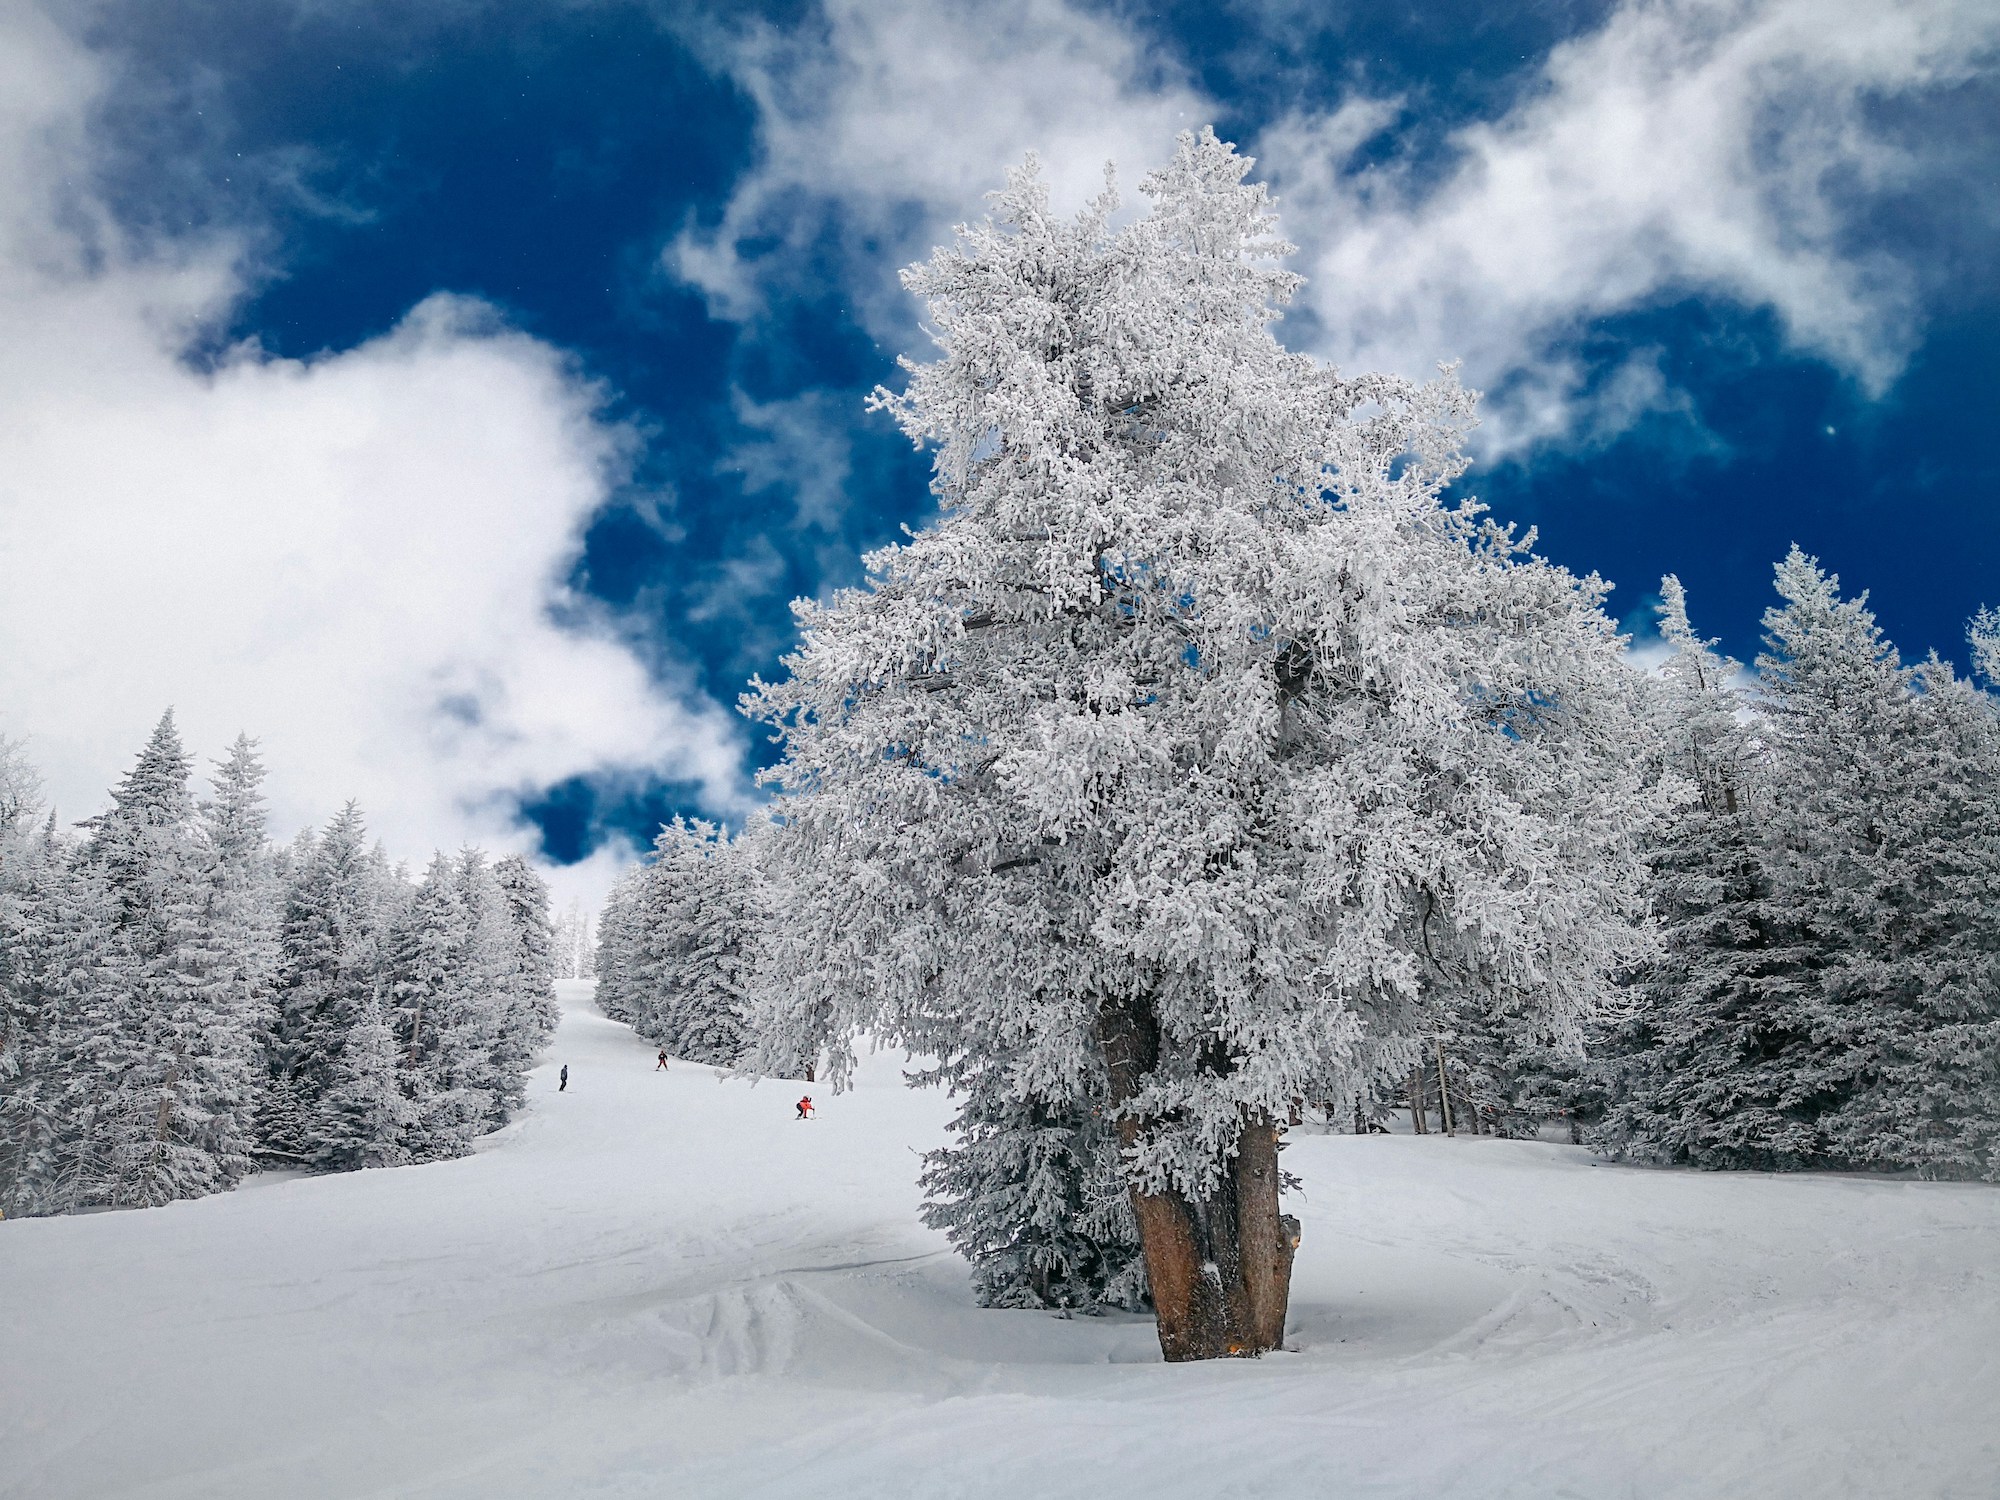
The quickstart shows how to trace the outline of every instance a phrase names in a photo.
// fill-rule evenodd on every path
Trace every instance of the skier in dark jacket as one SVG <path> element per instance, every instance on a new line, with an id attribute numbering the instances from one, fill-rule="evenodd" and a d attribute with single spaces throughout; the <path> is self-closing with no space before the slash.
<path id="1" fill-rule="evenodd" d="M 656 1071 L 664 1070 L 668 1070 L 668 1055 L 664 1048 L 661 1048 L 658 1053 L 658 1060 L 656 1066 Z"/>
<path id="2" fill-rule="evenodd" d="M 559 1092 L 566 1091 L 567 1082 L 569 1070 L 567 1064 L 562 1066 L 559 1077 Z"/>

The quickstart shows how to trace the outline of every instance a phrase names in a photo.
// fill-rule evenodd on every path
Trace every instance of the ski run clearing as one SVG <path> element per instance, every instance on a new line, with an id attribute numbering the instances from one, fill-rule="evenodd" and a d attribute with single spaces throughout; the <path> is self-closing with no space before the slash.
<path id="1" fill-rule="evenodd" d="M 1253 1362 L 1164 1366 L 1149 1321 L 977 1309 L 963 1265 L 916 1219 L 916 1152 L 941 1139 L 946 1100 L 905 1089 L 891 1059 L 875 1058 L 852 1094 L 814 1093 L 821 1117 L 795 1122 L 796 1083 L 724 1081 L 697 1064 L 654 1072 L 653 1047 L 591 1009 L 587 985 L 568 984 L 559 1038 L 532 1079 L 528 1112 L 463 1161 L 315 1178 L 263 1177 L 230 1194 L 158 1209 L 0 1223 L 0 1495 L 48 1500 L 125 1497 L 976 1497 L 1253 1496 L 1993 1496 L 2000 1493 L 2000 1191 L 1970 1184 L 1628 1170 L 1567 1146 L 1463 1138 L 1294 1134 L 1284 1161 L 1306 1184 L 1287 1204 L 1304 1222 L 1287 1351 Z"/>

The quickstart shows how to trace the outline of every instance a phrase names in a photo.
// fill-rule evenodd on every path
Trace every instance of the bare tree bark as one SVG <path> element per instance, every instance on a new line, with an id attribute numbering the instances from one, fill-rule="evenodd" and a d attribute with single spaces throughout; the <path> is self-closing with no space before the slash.
<path id="1" fill-rule="evenodd" d="M 1440 1120 L 1446 1136 L 1455 1136 L 1455 1131 L 1450 1099 L 1449 1089 L 1441 1038 L 1433 1036 L 1440 1097 Z"/>
<path id="2" fill-rule="evenodd" d="M 1279 1210 L 1278 1128 L 1268 1115 L 1245 1113 L 1235 1153 L 1212 1189 L 1197 1197 L 1172 1188 L 1157 1192 L 1129 1190 L 1155 1305 L 1162 1353 L 1169 1362 L 1256 1355 L 1282 1345 L 1293 1258 L 1299 1239 L 1299 1223 Z M 1097 1026 L 1114 1108 L 1134 1098 L 1159 1062 L 1159 1030 L 1149 1004 L 1144 999 L 1102 1006 Z M 1121 1142 L 1129 1148 L 1142 1138 L 1147 1121 L 1125 1115 L 1117 1122 Z"/>
<path id="3" fill-rule="evenodd" d="M 1408 1083 L 1408 1094 L 1414 1134 L 1421 1135 L 1428 1132 L 1423 1092 L 1422 1069 L 1420 1065 L 1413 1068 Z"/>

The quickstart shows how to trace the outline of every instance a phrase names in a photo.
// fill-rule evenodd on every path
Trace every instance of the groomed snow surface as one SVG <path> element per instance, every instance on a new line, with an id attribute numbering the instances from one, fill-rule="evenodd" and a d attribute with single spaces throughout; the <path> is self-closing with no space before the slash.
<path id="1" fill-rule="evenodd" d="M 792 1119 L 800 1084 L 727 1082 L 697 1064 L 655 1073 L 652 1048 L 590 1007 L 587 986 L 568 985 L 566 1018 L 521 1119 L 460 1162 L 321 1178 L 260 1179 L 229 1195 L 152 1210 L 0 1224 L 0 1495 L 27 1497 L 702 1497 L 1537 1496 L 1994 1496 L 2000 1493 L 2000 1191 L 1974 1185 L 1624 1170 L 1564 1146 L 1459 1138 L 1296 1136 L 1284 1160 L 1306 1182 L 1290 1351 L 1255 1362 L 1164 1366 L 1149 1322 L 977 1309 L 962 1264 L 916 1219 L 915 1152 L 941 1138 L 946 1101 L 906 1089 L 887 1058 L 807 1124 Z"/>

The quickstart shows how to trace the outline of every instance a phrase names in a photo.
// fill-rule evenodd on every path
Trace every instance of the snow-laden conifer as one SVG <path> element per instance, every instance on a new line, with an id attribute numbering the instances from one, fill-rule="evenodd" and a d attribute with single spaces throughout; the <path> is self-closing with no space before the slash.
<path id="1" fill-rule="evenodd" d="M 510 1113 L 521 1104 L 520 1084 L 525 1072 L 553 1036 L 561 1016 L 553 986 L 558 973 L 557 932 L 551 917 L 549 889 L 524 858 L 517 855 L 496 860 L 492 870 L 504 923 L 499 967 L 505 1000 L 496 1065 L 501 1079 L 500 1093 L 505 1113 Z"/>
<path id="2" fill-rule="evenodd" d="M 1796 1168 L 1825 1158 L 1818 1104 L 1797 1087 L 1794 1070 L 1811 1038 L 1824 952 L 1796 912 L 1771 858 L 1774 811 L 1788 780 L 1769 763 L 1769 730 L 1738 691 L 1740 668 L 1692 630 L 1680 582 L 1662 579 L 1660 636 L 1670 652 L 1649 697 L 1667 809 L 1651 840 L 1652 900 L 1662 928 L 1662 950 L 1633 974 L 1622 1016 L 1598 1045 L 1611 1098 L 1599 1139 L 1618 1156 L 1716 1167 Z"/>
<path id="3" fill-rule="evenodd" d="M 525 863 L 465 851 L 416 891 L 378 845 L 369 849 L 358 809 L 348 806 L 319 837 L 305 832 L 285 851 L 269 847 L 255 742 L 239 737 L 198 807 L 189 788 L 191 761 L 168 714 L 82 839 L 64 837 L 52 817 L 26 837 L 18 807 L 0 830 L 0 1213 L 27 1214 L 155 1204 L 228 1188 L 251 1166 L 253 1148 L 275 1158 L 339 1169 L 458 1154 L 520 1102 L 524 1073 L 554 1024 L 545 889 Z M 425 904 L 434 885 L 448 910 L 440 917 Z"/>
<path id="4" fill-rule="evenodd" d="M 275 1089 L 285 1101 L 275 1116 L 295 1110 L 306 1122 L 298 1153 L 312 1161 L 328 1161 L 347 1152 L 345 1144 L 336 1152 L 320 1115 L 349 1035 L 365 1016 L 380 1018 L 379 988 L 383 980 L 386 900 L 382 887 L 386 872 L 366 844 L 365 825 L 358 806 L 349 802 L 306 851 L 302 849 L 285 893 L 280 935 L 277 1008 L 271 1063 Z"/>
<path id="5" fill-rule="evenodd" d="M 658 834 L 650 861 L 627 872 L 617 882 L 600 917 L 597 956 L 598 1002 L 607 1014 L 624 1021 L 675 1056 L 722 1065 L 735 1064 L 746 1047 L 744 1008 L 769 919 L 751 842 L 707 821 L 678 818 Z M 814 1054 L 805 1050 L 784 1072 Z"/>
<path id="6" fill-rule="evenodd" d="M 403 1086 L 395 1037 L 371 995 L 345 1032 L 339 1054 L 328 1068 L 325 1089 L 316 1104 L 312 1123 L 314 1158 L 320 1164 L 338 1171 L 399 1165 L 429 1153 L 423 1104 L 410 1100 Z"/>
<path id="7" fill-rule="evenodd" d="M 587 980 L 595 977 L 594 960 L 595 935 L 591 918 L 579 901 L 572 899 L 555 923 L 553 939 L 556 978 L 570 980 Z"/>
<path id="8" fill-rule="evenodd" d="M 1427 1028 L 1440 975 L 1489 972 L 1562 1030 L 1599 1001 L 1609 969 L 1638 950 L 1632 694 L 1597 580 L 1572 578 L 1470 505 L 1444 506 L 1473 402 L 1454 382 L 1342 376 L 1280 349 L 1268 327 L 1297 280 L 1266 262 L 1284 252 L 1245 160 L 1205 132 L 1144 183 L 1151 210 L 1114 230 L 1109 192 L 1072 221 L 1058 220 L 1032 164 L 995 197 L 994 217 L 907 274 L 940 348 L 884 406 L 936 457 L 937 525 L 869 558 L 870 586 L 798 608 L 802 639 L 783 683 L 756 684 L 746 706 L 781 732 L 784 836 L 776 841 L 789 915 L 819 958 L 762 1012 L 776 1046 L 866 1031 L 948 1059 L 995 1036 L 1018 1048 L 1010 1086 L 1022 1100 L 1051 1080 L 1103 1076 L 1170 1358 L 1256 1352 L 1281 1338 L 1293 1229 L 1279 1216 L 1275 1124 L 1291 1102 L 1398 1070 Z"/>
<path id="9" fill-rule="evenodd" d="M 1884 751 L 1894 776 L 1855 850 L 1855 875 L 1877 920 L 1838 953 L 1826 976 L 1831 1010 L 1862 1014 L 1867 1059 L 1857 1086 L 1828 1120 L 1831 1152 L 1847 1163 L 1915 1168 L 1926 1176 L 2000 1178 L 2000 836 L 2000 727 L 1993 700 L 1934 656 L 1911 672 L 1915 692 L 1901 702 L 1895 739 Z"/>
<path id="10" fill-rule="evenodd" d="M 1143 1255 L 1118 1159 L 1119 1139 L 1107 1117 L 1103 1092 L 1049 1099 L 1023 1095 L 1007 1078 L 1011 1059 L 1005 1055 L 962 1058 L 949 1079 L 919 1076 L 920 1082 L 946 1082 L 961 1098 L 950 1144 L 925 1154 L 921 1183 L 927 1196 L 923 1214 L 972 1265 L 975 1290 L 983 1306 L 1088 1310 L 1141 1307 L 1146 1291 Z"/>
<path id="11" fill-rule="evenodd" d="M 113 991 L 92 1049 L 100 1083 L 87 1176 L 95 1179 L 92 1194 L 111 1206 L 144 1206 L 212 1192 L 232 1184 L 249 1170 L 256 1085 L 252 1014 L 213 853 L 197 817 L 190 787 L 191 763 L 169 713 L 163 717 L 131 772 L 113 790 L 113 809 L 94 820 L 80 857 L 100 873 L 115 906 Z"/>
<path id="12" fill-rule="evenodd" d="M 606 1016 L 629 1025 L 635 1024 L 642 1008 L 642 967 L 645 962 L 642 934 L 638 921 L 638 905 L 647 870 L 643 864 L 628 867 L 615 878 L 598 916 L 592 966 L 597 979 L 595 1003 Z"/>

